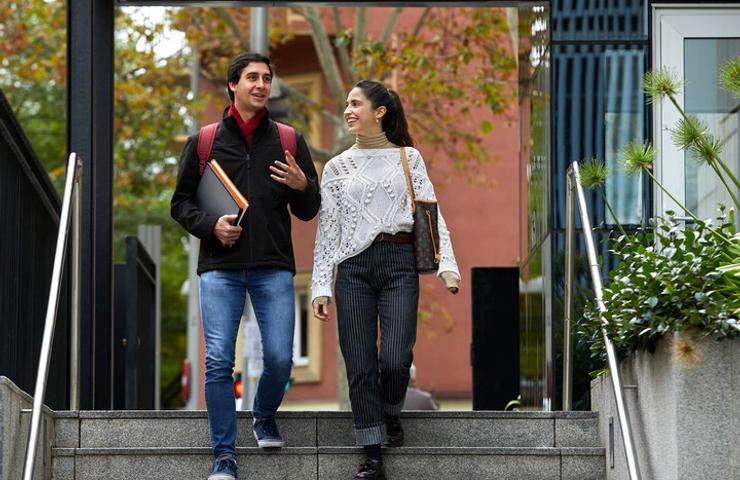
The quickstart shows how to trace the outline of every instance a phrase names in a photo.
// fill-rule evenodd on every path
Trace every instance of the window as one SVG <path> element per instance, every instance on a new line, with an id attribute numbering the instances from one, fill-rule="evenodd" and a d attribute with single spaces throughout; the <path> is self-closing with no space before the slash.
<path id="1" fill-rule="evenodd" d="M 295 296 L 295 323 L 293 353 L 293 368 L 291 376 L 294 383 L 319 382 L 321 377 L 321 326 L 318 320 L 314 320 L 311 302 L 311 272 L 298 272 L 294 278 Z M 248 295 L 237 339 L 235 366 L 234 372 L 244 372 L 246 366 L 247 376 L 259 376 L 262 371 L 262 352 L 260 332 L 255 319 L 255 315 Z"/>
<path id="2" fill-rule="evenodd" d="M 294 338 L 293 359 L 294 366 L 292 376 L 295 383 L 318 382 L 321 376 L 321 325 L 313 316 L 313 310 L 311 304 L 311 272 L 298 272 L 295 277 L 295 307 L 296 317 Z"/>
<path id="3" fill-rule="evenodd" d="M 654 64 L 656 68 L 666 67 L 678 73 L 686 82 L 685 91 L 680 93 L 677 99 L 687 113 L 696 116 L 708 125 L 710 132 L 723 143 L 722 158 L 736 176 L 740 170 L 740 141 L 738 137 L 740 114 L 737 101 L 721 88 L 717 80 L 718 69 L 727 59 L 740 55 L 740 34 L 737 27 L 740 23 L 740 8 L 673 8 L 657 9 L 655 17 L 656 46 Z M 674 146 L 669 129 L 675 126 L 680 114 L 668 100 L 655 105 L 654 126 L 655 143 L 659 154 L 656 170 L 659 179 L 678 199 L 701 218 L 715 218 L 717 202 L 732 205 L 730 196 L 710 167 L 699 163 L 690 155 Z M 681 208 L 661 192 L 656 192 L 656 213 L 660 214 L 669 209 L 682 214 Z"/>
<path id="4" fill-rule="evenodd" d="M 317 147 L 322 147 L 321 134 L 321 121 L 319 113 L 314 109 L 305 108 L 303 99 L 298 99 L 290 98 L 289 107 L 292 107 L 288 115 L 290 122 L 300 129 L 304 131 L 307 141 L 311 144 Z M 310 74 L 293 75 L 280 78 L 282 81 L 296 91 L 315 105 L 321 104 L 321 73 L 308 73 Z"/>

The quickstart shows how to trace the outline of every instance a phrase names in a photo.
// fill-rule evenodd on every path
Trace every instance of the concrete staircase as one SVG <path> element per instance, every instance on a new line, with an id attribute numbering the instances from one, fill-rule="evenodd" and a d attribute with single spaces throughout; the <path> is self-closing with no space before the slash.
<path id="1" fill-rule="evenodd" d="M 387 477 L 393 480 L 473 480 L 486 479 L 509 480 L 605 480 L 605 455 L 599 439 L 597 414 L 586 412 L 402 412 L 406 440 L 404 448 L 384 449 Z M 108 412 L 82 411 L 78 412 L 56 412 L 52 456 L 52 479 L 57 480 L 143 480 L 148 479 L 187 480 L 205 480 L 212 464 L 206 412 L 174 411 L 128 411 Z M 251 433 L 251 416 L 245 412 L 238 412 L 239 475 L 241 479 L 350 480 L 363 459 L 362 450 L 354 446 L 350 412 L 286 412 L 278 414 L 278 422 L 288 447 L 272 451 L 258 449 Z"/>

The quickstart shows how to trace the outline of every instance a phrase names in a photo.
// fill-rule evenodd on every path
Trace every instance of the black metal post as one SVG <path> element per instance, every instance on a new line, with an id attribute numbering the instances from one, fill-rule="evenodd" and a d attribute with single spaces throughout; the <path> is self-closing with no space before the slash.
<path id="1" fill-rule="evenodd" d="M 68 151 L 76 152 L 87 161 L 83 174 L 81 197 L 81 237 L 80 365 L 80 409 L 108 409 L 111 405 L 111 336 L 113 272 L 112 212 L 113 198 L 113 100 L 114 2 L 110 0 L 68 0 Z"/>

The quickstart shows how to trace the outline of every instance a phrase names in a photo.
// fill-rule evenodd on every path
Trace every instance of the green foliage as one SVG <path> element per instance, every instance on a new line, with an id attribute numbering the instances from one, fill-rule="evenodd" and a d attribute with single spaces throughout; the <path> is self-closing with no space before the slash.
<path id="1" fill-rule="evenodd" d="M 185 350 L 185 297 L 179 294 L 181 284 L 187 276 L 187 261 L 181 240 L 181 229 L 169 217 L 169 201 L 175 181 L 175 164 L 182 146 L 177 136 L 185 130 L 185 113 L 201 106 L 189 100 L 189 75 L 186 56 L 177 54 L 169 58 L 158 58 L 154 49 L 163 38 L 164 27 L 161 22 L 134 20 L 127 12 L 119 8 L 116 12 L 114 153 L 114 253 L 116 261 L 123 262 L 125 255 L 124 240 L 126 235 L 136 235 L 139 223 L 162 225 L 162 386 L 178 377 Z M 63 0 L 9 0 L 0 10 L 0 88 L 5 92 L 21 125 L 60 194 L 65 180 L 66 142 L 66 6 Z"/>
<path id="2" fill-rule="evenodd" d="M 396 76 L 415 140 L 443 151 L 452 159 L 457 172 L 470 172 L 474 177 L 476 165 L 490 162 L 496 154 L 482 142 L 482 138 L 493 133 L 492 118 L 505 114 L 515 96 L 514 79 L 516 60 L 508 50 L 509 34 L 505 13 L 499 9 L 461 8 L 457 9 L 432 9 L 422 33 L 400 32 L 397 47 L 390 43 L 370 48 L 366 45 L 355 58 L 360 75 L 374 74 L 379 79 Z M 485 112 L 486 116 L 476 124 L 473 111 Z"/>
<path id="3" fill-rule="evenodd" d="M 61 194 L 64 185 L 66 158 L 66 49 L 65 6 L 62 0 L 12 0 L 3 2 L 0 13 L 0 87 L 7 97 L 16 116 L 57 189 Z"/>
<path id="4" fill-rule="evenodd" d="M 504 411 L 520 411 L 521 409 L 521 395 L 518 395 L 516 399 L 513 399 L 508 402 L 504 408 Z"/>
<path id="5" fill-rule="evenodd" d="M 606 196 L 604 189 L 604 185 L 608 175 L 608 169 L 605 163 L 600 161 L 595 157 L 581 162 L 579 168 L 581 185 L 585 188 L 596 189 L 604 201 L 621 235 L 625 236 L 627 235 L 616 214 Z"/>
<path id="6" fill-rule="evenodd" d="M 735 192 L 740 188 L 740 182 L 734 173 L 721 158 L 722 142 L 711 134 L 706 124 L 695 117 L 687 115 L 684 109 L 679 103 L 677 95 L 684 84 L 675 73 L 666 68 L 653 72 L 646 72 L 643 81 L 643 87 L 651 102 L 667 97 L 682 117 L 677 126 L 670 130 L 675 144 L 680 148 L 685 150 L 696 160 L 707 163 L 715 172 L 719 180 L 725 187 L 736 208 L 740 208 L 740 200 Z M 733 89 L 740 83 L 740 68 L 737 64 L 740 60 L 732 59 L 723 65 L 720 72 L 720 83 L 734 93 Z M 637 144 L 630 144 L 626 150 L 626 158 L 625 165 L 629 173 L 642 169 L 647 170 L 648 157 L 640 158 L 640 154 Z M 665 190 L 649 172 L 647 172 L 661 189 Z M 645 149 L 644 154 L 649 153 Z"/>
<path id="7" fill-rule="evenodd" d="M 666 96 L 675 97 L 683 86 L 684 82 L 680 80 L 678 76 L 670 69 L 664 67 L 658 70 L 648 72 L 644 75 L 643 82 L 643 89 L 648 97 L 648 102 L 651 103 L 659 100 Z"/>
<path id="8" fill-rule="evenodd" d="M 684 150 L 695 149 L 702 143 L 702 135 L 708 134 L 708 127 L 706 123 L 694 116 L 690 115 L 685 118 L 681 118 L 675 128 L 669 129 L 671 133 L 672 139 L 675 145 Z"/>
<path id="9" fill-rule="evenodd" d="M 719 76 L 721 85 L 728 91 L 732 93 L 736 98 L 740 98 L 740 56 L 729 60 L 722 65 Z"/>
<path id="10" fill-rule="evenodd" d="M 620 262 L 618 268 L 612 271 L 602 297 L 606 310 L 602 312 L 594 305 L 588 306 L 578 328 L 578 337 L 590 343 L 593 357 L 605 357 L 602 329 L 606 332 L 620 355 L 626 355 L 637 350 L 653 350 L 657 341 L 671 333 L 686 333 L 698 335 L 711 335 L 721 338 L 740 336 L 740 235 L 736 231 L 735 211 L 731 208 L 725 215 L 725 207 L 720 205 L 719 224 L 699 219 L 664 187 L 652 173 L 657 151 L 648 143 L 631 142 L 622 151 L 621 160 L 626 173 L 643 172 L 694 220 L 695 224 L 684 228 L 661 217 L 651 220 L 651 226 L 635 235 L 622 235 L 613 245 L 610 251 Z M 720 157 L 722 143 L 711 134 L 707 125 L 696 117 L 687 115 L 675 98 L 682 84 L 672 72 L 665 69 L 645 74 L 644 89 L 652 101 L 667 97 L 681 115 L 681 119 L 671 131 L 673 142 L 697 160 L 710 165 L 738 208 L 738 201 L 735 192 L 739 185 L 737 178 Z M 738 58 L 724 64 L 720 75 L 722 84 L 731 91 L 740 83 Z M 601 182 L 591 180 L 585 185 L 600 189 Z M 586 171 L 597 170 L 597 165 L 588 165 Z M 606 206 L 612 209 L 605 197 Z"/>
<path id="11" fill-rule="evenodd" d="M 581 185 L 585 188 L 591 188 L 589 189 L 600 187 L 605 183 L 608 175 L 608 170 L 605 163 L 595 158 L 591 158 L 582 162 L 580 166 L 580 175 Z"/>
<path id="12" fill-rule="evenodd" d="M 328 145 L 310 145 L 314 161 L 323 163 L 352 144 L 355 136 L 348 134 L 342 114 L 346 93 L 357 80 L 371 78 L 394 85 L 402 97 L 412 136 L 418 142 L 435 151 L 446 153 L 453 163 L 456 171 L 467 175 L 472 182 L 480 178 L 480 165 L 491 162 L 497 156 L 483 139 L 494 135 L 494 118 L 509 114 L 516 90 L 516 59 L 511 47 L 511 38 L 505 10 L 496 8 L 427 8 L 416 18 L 421 9 L 402 9 L 404 21 L 418 21 L 417 28 L 402 29 L 395 21 L 396 14 L 389 14 L 376 7 L 312 7 L 298 8 L 276 7 L 270 9 L 269 41 L 272 50 L 295 39 L 291 18 L 314 15 L 322 19 L 324 31 L 308 27 L 319 59 L 324 59 L 321 70 L 332 95 L 317 102 L 286 85 L 287 98 L 281 101 L 290 107 L 290 122 L 305 132 L 310 126 L 308 113 L 316 113 L 336 127 L 335 141 Z M 198 47 L 202 75 L 220 83 L 229 60 L 237 53 L 246 49 L 249 41 L 249 9 L 240 8 L 189 8 L 176 11 L 173 16 L 173 28 L 184 32 L 189 42 Z M 363 16 L 387 22 L 380 35 L 374 35 L 356 22 Z M 328 42 L 319 41 L 326 35 Z M 281 75 L 281 66 L 275 73 Z"/>
<path id="13" fill-rule="evenodd" d="M 734 262 L 740 261 L 740 237 L 736 236 L 734 247 L 720 240 L 709 228 L 710 221 L 701 221 L 683 228 L 662 218 L 651 221 L 651 228 L 641 231 L 630 243 L 625 239 L 615 242 L 610 252 L 620 260 L 619 266 L 611 272 L 609 282 L 603 290 L 604 313 L 600 313 L 597 307 L 588 304 L 578 328 L 578 334 L 590 342 L 593 355 L 604 357 L 605 353 L 601 330 L 602 324 L 618 352 L 623 356 L 638 350 L 653 351 L 657 341 L 672 332 L 717 336 L 721 338 L 740 336 L 738 317 L 740 310 L 740 297 L 737 290 L 728 289 L 720 268 L 731 263 L 734 250 Z M 734 217 L 723 214 L 716 229 L 728 237 L 735 235 Z"/>
<path id="14" fill-rule="evenodd" d="M 621 161 L 626 173 L 633 174 L 642 171 L 651 171 L 657 154 L 655 148 L 649 143 L 632 142 L 627 144 L 623 149 L 621 153 Z"/>
<path id="15" fill-rule="evenodd" d="M 162 229 L 161 288 L 162 300 L 161 385 L 166 385 L 179 376 L 186 346 L 186 297 L 180 294 L 181 286 L 187 275 L 188 261 L 182 240 L 184 230 L 170 218 L 170 202 L 176 179 L 176 163 L 183 146 L 181 136 L 186 129 L 187 114 L 202 107 L 202 103 L 191 100 L 188 58 L 182 51 L 165 59 L 156 54 L 156 47 L 163 37 L 164 23 L 134 18 L 128 10 L 118 10 L 116 17 L 114 149 L 114 253 L 117 263 L 125 260 L 125 236 L 137 234 L 138 226 L 144 224 L 160 225 Z M 178 403 L 163 406 L 177 409 Z"/>

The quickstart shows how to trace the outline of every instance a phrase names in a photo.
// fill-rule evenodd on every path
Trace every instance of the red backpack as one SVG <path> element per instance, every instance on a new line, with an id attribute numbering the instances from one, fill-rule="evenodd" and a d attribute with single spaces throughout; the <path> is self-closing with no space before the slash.
<path id="1" fill-rule="evenodd" d="M 199 172 L 202 175 L 210 156 L 215 139 L 218 123 L 212 123 L 202 127 L 200 130 L 197 148 L 197 152 L 199 160 Z M 278 122 L 274 122 L 277 126 L 283 150 L 289 151 L 294 158 L 297 154 L 297 135 L 294 128 L 285 124 Z"/>

